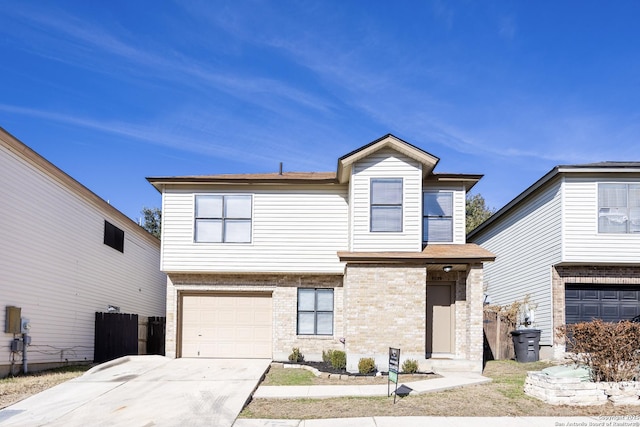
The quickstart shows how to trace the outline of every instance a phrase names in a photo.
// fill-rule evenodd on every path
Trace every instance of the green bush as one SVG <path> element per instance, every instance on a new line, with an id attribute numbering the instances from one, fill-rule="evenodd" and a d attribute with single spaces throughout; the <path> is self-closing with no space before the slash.
<path id="1" fill-rule="evenodd" d="M 638 366 L 640 366 L 640 353 L 638 349 L 640 341 L 640 323 L 634 323 L 627 321 L 612 323 L 597 319 L 593 321 L 567 325 L 558 328 L 558 336 L 566 340 L 568 356 L 576 363 L 587 366 L 590 370 L 592 380 L 596 382 L 610 382 L 631 381 L 638 377 Z"/>
<path id="2" fill-rule="evenodd" d="M 324 363 L 331 363 L 331 356 L 334 350 L 330 349 L 326 351 L 324 349 L 322 352 L 322 359 Z"/>
<path id="3" fill-rule="evenodd" d="M 369 374 L 377 371 L 377 370 L 374 359 L 372 358 L 361 358 L 359 361 L 358 366 L 358 370 L 360 374 Z"/>
<path id="4" fill-rule="evenodd" d="M 302 362 L 304 361 L 304 357 L 299 348 L 292 348 L 292 353 L 288 356 L 288 360 L 292 362 Z"/>
<path id="5" fill-rule="evenodd" d="M 336 350 L 332 350 L 330 356 L 330 363 L 333 368 L 338 369 L 345 369 L 346 367 L 346 354 L 344 351 Z"/>
<path id="6" fill-rule="evenodd" d="M 403 362 L 402 367 L 402 372 L 404 373 L 408 373 L 412 374 L 417 372 L 418 370 L 418 364 L 417 360 L 413 359 L 407 359 Z"/>

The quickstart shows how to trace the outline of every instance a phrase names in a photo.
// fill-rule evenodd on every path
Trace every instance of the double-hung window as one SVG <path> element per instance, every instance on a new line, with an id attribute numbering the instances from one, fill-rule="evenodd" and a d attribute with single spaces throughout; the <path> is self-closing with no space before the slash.
<path id="1" fill-rule="evenodd" d="M 297 335 L 333 335 L 334 289 L 317 289 L 299 288 L 298 293 L 297 316 Z"/>
<path id="2" fill-rule="evenodd" d="M 437 191 L 432 192 L 423 192 L 423 208 L 424 212 L 423 221 L 423 244 L 430 242 L 453 242 L 453 192 L 445 191 Z"/>
<path id="3" fill-rule="evenodd" d="M 606 183 L 600 183 L 598 186 L 598 233 L 640 233 L 640 184 Z"/>
<path id="4" fill-rule="evenodd" d="M 194 241 L 205 243 L 251 243 L 251 227 L 252 199 L 251 195 L 195 195 L 195 220 Z"/>
<path id="5" fill-rule="evenodd" d="M 370 202 L 370 232 L 402 232 L 403 222 L 403 180 L 399 178 L 384 179 L 382 178 L 371 179 Z"/>

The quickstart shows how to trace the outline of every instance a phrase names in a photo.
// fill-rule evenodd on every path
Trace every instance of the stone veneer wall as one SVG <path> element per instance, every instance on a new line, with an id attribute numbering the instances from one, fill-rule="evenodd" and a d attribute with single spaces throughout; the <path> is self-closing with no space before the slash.
<path id="1" fill-rule="evenodd" d="M 401 348 L 401 358 L 424 359 L 426 332 L 425 326 L 426 318 L 426 268 L 422 266 L 390 265 L 379 264 L 347 264 L 345 278 L 345 333 L 347 357 L 347 370 L 356 372 L 359 359 L 365 357 L 373 357 L 379 370 L 388 370 L 388 347 Z"/>
<path id="2" fill-rule="evenodd" d="M 554 327 L 560 326 L 565 324 L 565 285 L 573 283 L 580 284 L 623 285 L 640 285 L 640 267 L 610 266 L 557 266 L 552 268 L 552 275 L 553 323 Z M 554 358 L 560 360 L 564 358 L 565 344 L 563 340 L 554 334 Z"/>
<path id="3" fill-rule="evenodd" d="M 167 280 L 166 356 L 177 358 L 179 292 L 268 292 L 272 294 L 273 302 L 273 360 L 286 360 L 293 347 L 298 347 L 308 360 L 321 360 L 322 351 L 328 349 L 344 349 L 339 340 L 343 335 L 344 328 L 343 313 L 343 275 L 260 274 L 169 274 Z M 297 318 L 297 287 L 322 288 L 334 288 L 334 336 L 297 336 L 296 332 Z"/>
<path id="4" fill-rule="evenodd" d="M 640 405 L 640 382 L 622 382 L 618 383 L 604 382 L 585 382 L 577 378 L 554 377 L 538 372 L 528 372 L 524 387 L 525 393 L 553 405 L 565 405 L 582 406 L 601 405 L 610 402 L 616 405 Z"/>

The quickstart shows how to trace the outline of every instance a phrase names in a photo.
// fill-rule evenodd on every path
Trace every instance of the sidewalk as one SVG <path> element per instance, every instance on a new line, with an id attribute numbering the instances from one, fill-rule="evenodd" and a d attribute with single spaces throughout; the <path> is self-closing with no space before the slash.
<path id="1" fill-rule="evenodd" d="M 327 385 L 305 386 L 260 386 L 254 393 L 253 397 L 270 399 L 279 398 L 322 398 L 364 396 L 387 396 L 388 387 L 385 383 L 379 385 Z M 445 373 L 439 378 L 398 384 L 398 395 L 419 394 L 446 390 L 465 386 L 486 383 L 492 380 L 479 374 Z M 392 382 L 391 387 L 393 391 L 395 386 Z"/>
<path id="2" fill-rule="evenodd" d="M 503 427 L 523 426 L 530 427 L 551 427 L 575 425 L 577 426 L 606 425 L 606 423 L 596 417 L 485 417 L 368 417 L 362 418 L 325 419 L 317 420 L 277 420 L 255 419 L 238 419 L 232 427 L 399 427 L 422 427 L 426 426 L 449 427 L 473 427 L 480 426 Z"/>

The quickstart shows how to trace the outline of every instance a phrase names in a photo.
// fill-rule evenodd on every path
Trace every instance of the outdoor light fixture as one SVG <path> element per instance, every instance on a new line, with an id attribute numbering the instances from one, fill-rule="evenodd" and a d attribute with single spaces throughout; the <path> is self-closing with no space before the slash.
<path id="1" fill-rule="evenodd" d="M 453 270 L 452 269 L 453 267 L 449 265 L 445 266 L 444 265 L 443 270 L 444 272 L 448 273 Z"/>

